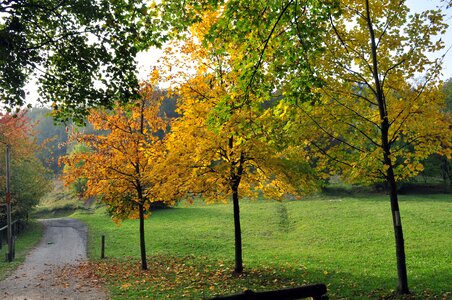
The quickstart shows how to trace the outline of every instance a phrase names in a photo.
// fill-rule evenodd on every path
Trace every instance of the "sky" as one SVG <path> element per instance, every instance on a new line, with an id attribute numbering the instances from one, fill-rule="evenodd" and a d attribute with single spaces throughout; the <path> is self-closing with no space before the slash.
<path id="1" fill-rule="evenodd" d="M 445 3 L 439 0 L 407 0 L 406 2 L 408 7 L 410 8 L 411 12 L 420 12 L 424 11 L 428 9 L 435 9 L 440 6 L 446 14 L 445 18 L 446 22 L 449 26 L 445 35 L 441 37 L 445 43 L 445 47 L 443 51 L 439 52 L 439 56 L 446 54 L 443 63 L 443 70 L 442 79 L 445 80 L 452 78 L 452 48 L 451 50 L 452 44 L 452 8 L 445 10 Z M 450 50 L 446 53 L 446 52 L 450 48 Z"/>
<path id="2" fill-rule="evenodd" d="M 445 4 L 439 0 L 407 0 L 406 2 L 412 13 L 415 12 L 421 12 L 430 9 L 434 9 L 441 6 L 446 14 L 445 20 L 450 25 L 445 35 L 441 37 L 445 42 L 445 47 L 442 52 L 432 56 L 432 58 L 439 57 L 446 53 L 445 57 L 443 63 L 442 79 L 446 80 L 452 77 L 452 8 L 445 10 Z M 158 66 L 158 59 L 162 56 L 162 51 L 158 49 L 153 49 L 144 53 L 140 53 L 137 58 L 139 64 L 138 68 L 139 78 L 141 80 L 147 80 L 149 74 L 154 66 Z M 27 85 L 26 90 L 30 92 L 27 96 L 27 102 L 34 104 L 36 104 L 37 94 L 37 89 L 35 85 L 31 83 L 32 84 Z M 450 49 L 447 53 L 446 52 L 449 48 Z"/>

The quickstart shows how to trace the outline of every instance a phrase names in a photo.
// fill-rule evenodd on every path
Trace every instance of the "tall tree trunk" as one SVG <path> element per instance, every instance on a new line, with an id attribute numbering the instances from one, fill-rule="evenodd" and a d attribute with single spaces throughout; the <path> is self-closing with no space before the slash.
<path id="1" fill-rule="evenodd" d="M 235 267 L 234 272 L 238 274 L 243 272 L 242 245 L 241 230 L 240 219 L 240 215 L 239 198 L 238 189 L 242 178 L 245 158 L 242 152 L 241 152 L 238 160 L 234 161 L 234 138 L 232 135 L 228 140 L 228 145 L 230 152 L 229 152 L 231 164 L 230 175 L 230 187 L 232 191 L 233 208 L 234 216 L 235 240 Z"/>
<path id="2" fill-rule="evenodd" d="M 398 277 L 397 292 L 400 294 L 409 294 L 410 292 L 408 286 L 406 262 L 404 242 L 403 232 L 398 200 L 397 187 L 393 170 L 389 155 L 385 153 L 385 161 L 388 161 L 387 179 L 389 184 L 390 201 L 393 221 L 393 227 L 395 236 L 396 250 L 397 267 Z"/>
<path id="3" fill-rule="evenodd" d="M 147 264 L 146 251 L 145 239 L 144 220 L 144 206 L 145 198 L 143 195 L 143 188 L 141 183 L 138 179 L 137 183 L 137 188 L 139 203 L 140 235 L 140 242 L 141 264 L 141 270 L 147 270 L 148 268 Z M 145 102 L 143 99 L 141 103 L 140 120 L 140 134 L 143 135 L 144 133 L 144 114 Z M 140 166 L 139 159 L 136 163 L 136 174 L 140 179 Z M 136 157 L 139 157 L 138 152 Z"/>
<path id="4" fill-rule="evenodd" d="M 243 272 L 242 248 L 241 230 L 240 219 L 239 197 L 238 196 L 238 186 L 233 186 L 232 194 L 233 206 L 234 215 L 235 237 L 235 270 L 234 268 L 235 273 L 239 274 Z"/>
<path id="5" fill-rule="evenodd" d="M 140 222 L 139 226 L 140 234 L 140 243 L 141 263 L 141 268 L 142 270 L 146 270 L 148 269 L 147 264 L 146 252 L 144 228 L 144 210 L 143 205 L 141 202 L 139 205 L 139 218 Z"/>
<path id="6" fill-rule="evenodd" d="M 372 68 L 372 73 L 375 86 L 375 95 L 378 105 L 380 117 L 381 145 L 383 152 L 383 158 L 386 169 L 386 179 L 389 185 L 390 191 L 390 200 L 395 238 L 396 248 L 396 254 L 398 278 L 397 290 L 398 294 L 409 294 L 407 275 L 403 233 L 399 207 L 398 200 L 397 189 L 391 156 L 391 146 L 389 140 L 389 132 L 390 124 L 388 118 L 388 114 L 385 96 L 380 78 L 377 51 L 377 46 L 370 11 L 369 0 L 365 0 L 366 10 L 366 18 L 368 27 L 371 46 Z"/>

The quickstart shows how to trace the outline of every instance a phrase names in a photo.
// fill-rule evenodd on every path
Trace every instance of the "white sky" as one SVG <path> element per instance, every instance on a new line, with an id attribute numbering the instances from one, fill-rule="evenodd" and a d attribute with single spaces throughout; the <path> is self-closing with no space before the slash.
<path id="1" fill-rule="evenodd" d="M 428 9 L 435 9 L 441 7 L 446 15 L 445 19 L 449 27 L 447 30 L 446 34 L 441 37 L 445 43 L 445 47 L 442 52 L 438 53 L 436 56 L 438 57 L 442 55 L 449 49 L 452 47 L 452 8 L 445 10 L 445 3 L 438 0 L 407 0 L 406 2 L 412 13 L 416 12 L 420 12 L 424 11 Z M 452 48 L 446 55 L 443 61 L 442 79 L 444 80 L 448 79 L 452 77 Z"/>
<path id="2" fill-rule="evenodd" d="M 162 54 L 162 50 L 157 49 L 153 49 L 144 53 L 140 53 L 137 57 L 139 64 L 138 71 L 140 80 L 147 80 L 149 74 L 154 66 L 158 66 L 158 60 Z M 420 12 L 429 9 L 434 9 L 438 7 L 443 7 L 446 5 L 440 0 L 407 0 L 407 4 L 410 8 L 412 12 Z M 442 56 L 448 49 L 452 47 L 452 8 L 446 11 L 444 7 L 445 14 L 447 12 L 446 21 L 449 25 L 446 34 L 442 38 L 445 42 L 445 49 L 440 53 L 436 54 L 436 56 Z M 452 48 L 446 55 L 443 64 L 443 74 L 442 79 L 446 80 L 452 77 Z M 29 93 L 27 96 L 27 101 L 35 105 L 37 97 L 37 88 L 33 83 L 27 85 L 26 89 Z"/>

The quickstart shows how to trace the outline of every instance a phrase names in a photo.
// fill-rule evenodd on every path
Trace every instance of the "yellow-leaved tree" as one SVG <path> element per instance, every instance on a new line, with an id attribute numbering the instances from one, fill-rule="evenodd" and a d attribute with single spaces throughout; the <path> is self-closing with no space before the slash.
<path id="1" fill-rule="evenodd" d="M 450 145 L 451 138 L 450 123 L 443 111 L 444 98 L 441 92 L 439 79 L 441 59 L 429 59 L 427 54 L 442 49 L 443 43 L 434 37 L 446 29 L 441 11 L 433 10 L 411 15 L 405 1 L 395 0 L 377 1 L 363 0 L 357 1 L 341 0 L 340 5 L 341 15 L 331 16 L 323 40 L 325 51 L 322 57 L 310 62 L 313 71 L 323 82 L 323 87 L 316 90 L 320 99 L 314 103 L 301 103 L 291 90 L 281 92 L 290 96 L 279 104 L 279 111 L 291 111 L 291 115 L 279 113 L 289 129 L 287 137 L 304 150 L 309 149 L 318 157 L 318 167 L 334 174 L 341 173 L 346 181 L 363 183 L 384 182 L 388 183 L 395 239 L 398 278 L 397 293 L 409 294 L 402 223 L 397 194 L 397 181 L 414 176 L 423 170 L 422 161 L 433 153 L 442 153 L 450 157 L 452 150 L 444 145 Z"/>
<path id="2" fill-rule="evenodd" d="M 232 198 L 234 218 L 235 238 L 235 272 L 240 274 L 243 270 L 239 200 L 243 197 L 267 197 L 273 199 L 282 199 L 287 195 L 298 195 L 302 192 L 310 192 L 316 186 L 309 166 L 302 161 L 294 159 L 287 154 L 278 152 L 277 146 L 268 144 L 272 119 L 271 111 L 263 109 L 268 98 L 258 98 L 249 93 L 248 105 L 243 105 L 242 95 L 233 92 L 232 87 L 236 84 L 238 73 L 229 71 L 231 60 L 240 59 L 240 54 L 231 46 L 226 50 L 220 50 L 210 43 L 203 47 L 202 42 L 211 25 L 218 15 L 214 12 L 205 14 L 202 22 L 192 27 L 185 42 L 172 44 L 167 52 L 166 63 L 171 66 L 171 78 L 174 85 L 173 92 L 178 96 L 178 112 L 182 115 L 171 124 L 171 132 L 167 137 L 168 160 L 164 167 L 165 178 L 164 182 L 169 185 L 167 196 L 173 199 L 179 199 L 183 197 L 202 196 L 205 201 L 227 201 Z"/>
<path id="3" fill-rule="evenodd" d="M 147 270 L 144 224 L 145 217 L 151 213 L 150 208 L 152 202 L 159 201 L 166 201 L 161 196 L 160 177 L 157 171 L 157 166 L 165 154 L 162 141 L 162 134 L 167 128 L 167 122 L 161 117 L 160 104 L 164 95 L 153 87 L 158 74 L 154 73 L 151 84 L 143 84 L 141 92 L 141 98 L 132 103 L 127 107 L 118 106 L 111 111 L 103 110 L 91 110 L 88 120 L 96 130 L 96 134 L 76 134 L 74 138 L 88 147 L 89 151 L 79 151 L 62 158 L 61 162 L 68 166 L 64 170 L 64 180 L 69 184 L 74 182 L 81 178 L 87 178 L 86 196 L 96 196 L 101 198 L 116 221 L 128 218 L 139 218 L 141 265 L 142 270 Z"/>

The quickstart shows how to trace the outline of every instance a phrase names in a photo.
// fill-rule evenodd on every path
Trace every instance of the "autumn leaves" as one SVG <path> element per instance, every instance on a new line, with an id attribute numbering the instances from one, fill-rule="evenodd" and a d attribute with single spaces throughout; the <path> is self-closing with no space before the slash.
<path id="1" fill-rule="evenodd" d="M 337 173 L 350 182 L 369 183 L 388 181 L 391 187 L 391 205 L 394 214 L 399 213 L 395 182 L 415 175 L 422 170 L 422 160 L 434 153 L 451 154 L 444 146 L 450 144 L 450 132 L 446 129 L 449 121 L 441 109 L 443 102 L 440 91 L 439 62 L 429 60 L 425 53 L 441 49 L 441 42 L 434 41 L 434 36 L 446 28 L 437 10 L 410 17 L 407 8 L 401 1 L 389 1 L 384 5 L 378 2 L 344 0 L 336 3 L 305 1 L 302 5 L 295 1 L 230 1 L 225 4 L 189 7 L 198 19 L 184 34 L 184 38 L 169 43 L 158 71 L 154 70 L 149 84 L 143 84 L 141 98 L 127 107 L 119 106 L 113 111 L 93 111 L 89 120 L 101 134 L 91 135 L 78 134 L 78 141 L 88 144 L 90 151 L 65 157 L 67 182 L 81 177 L 88 178 L 87 194 L 101 196 L 115 218 L 139 217 L 141 225 L 153 201 L 164 201 L 171 205 L 181 199 L 200 197 L 207 201 L 226 201 L 230 198 L 234 204 L 236 259 L 235 272 L 242 272 L 241 235 L 239 197 L 266 197 L 279 200 L 315 190 L 319 181 Z M 168 119 L 159 107 L 163 97 L 176 97 L 179 117 Z M 156 87 L 162 80 L 171 84 L 165 95 Z M 405 278 L 400 278 L 400 293 L 409 292 Z M 412 81 L 417 72 L 425 70 L 424 77 L 420 82 Z M 401 233 L 401 222 L 395 222 L 395 231 Z M 142 240 L 142 259 L 145 260 L 144 240 Z M 403 235 L 399 235 L 397 243 L 403 242 Z M 424 39 L 419 39 L 418 32 L 423 32 Z M 397 260 L 404 263 L 404 253 Z"/>

